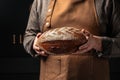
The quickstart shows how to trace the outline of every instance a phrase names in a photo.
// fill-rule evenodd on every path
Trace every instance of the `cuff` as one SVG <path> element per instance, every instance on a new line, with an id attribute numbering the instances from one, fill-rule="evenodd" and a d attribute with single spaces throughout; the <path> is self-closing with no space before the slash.
<path id="1" fill-rule="evenodd" d="M 112 39 L 107 37 L 103 37 L 102 42 L 102 52 L 101 52 L 103 56 L 109 56 L 111 54 L 112 46 Z"/>

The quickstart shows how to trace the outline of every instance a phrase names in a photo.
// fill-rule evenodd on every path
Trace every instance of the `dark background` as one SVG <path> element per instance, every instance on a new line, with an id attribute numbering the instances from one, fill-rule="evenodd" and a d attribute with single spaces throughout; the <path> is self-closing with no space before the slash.
<path id="1" fill-rule="evenodd" d="M 0 47 L 0 80 L 8 80 L 6 79 L 13 80 L 38 80 L 39 78 L 39 59 L 33 58 L 28 54 L 24 51 L 23 46 L 22 44 L 24 31 L 26 27 L 29 15 L 30 7 L 33 1 L 34 0 L 0 0 L 0 35 L 1 39 L 0 37 L 1 42 Z M 110 62 L 110 68 L 111 80 L 120 80 L 120 58 L 111 58 L 109 62 Z"/>
<path id="2" fill-rule="evenodd" d="M 22 44 L 24 31 L 26 27 L 28 18 L 29 16 L 30 7 L 33 1 L 34 0 L 0 0 L 0 33 L 0 52 L 0 80 L 38 80 L 39 78 L 39 60 L 33 58 L 24 51 L 23 46 Z"/>

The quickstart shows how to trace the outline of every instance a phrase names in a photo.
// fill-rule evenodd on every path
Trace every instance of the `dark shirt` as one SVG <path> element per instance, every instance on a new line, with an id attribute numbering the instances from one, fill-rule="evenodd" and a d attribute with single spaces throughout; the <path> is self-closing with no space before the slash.
<path id="1" fill-rule="evenodd" d="M 120 1 L 118 0 L 95 0 L 95 3 L 97 14 L 100 27 L 102 27 L 101 33 L 104 33 L 100 36 L 103 37 L 102 44 L 103 51 L 99 53 L 102 53 L 102 56 L 109 57 L 120 57 L 120 14 L 119 16 L 120 12 Z M 33 42 L 37 33 L 40 32 L 41 32 L 42 26 L 44 22 L 45 17 L 47 10 L 48 5 L 50 0 L 34 0 L 31 10 L 29 18 L 27 27 L 26 28 L 24 38 L 23 45 L 25 49 L 30 55 L 34 56 L 35 53 L 33 49 L 32 48 Z"/>

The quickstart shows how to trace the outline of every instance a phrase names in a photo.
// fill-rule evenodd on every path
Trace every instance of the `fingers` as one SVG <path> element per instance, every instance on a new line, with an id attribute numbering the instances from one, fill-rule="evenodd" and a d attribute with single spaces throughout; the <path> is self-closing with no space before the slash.
<path id="1" fill-rule="evenodd" d="M 87 31 L 86 32 L 83 28 L 82 32 L 83 32 L 85 36 L 87 36 L 88 41 L 86 42 L 88 43 L 86 43 L 79 47 L 79 48 L 78 52 L 81 53 L 85 53 L 90 51 L 94 49 L 98 51 L 102 51 L 102 45 L 101 47 L 102 41 L 101 43 L 102 39 L 102 38 L 98 36 L 93 35 Z"/>
<path id="2" fill-rule="evenodd" d="M 84 35 L 89 36 L 90 34 L 90 32 L 84 29 L 81 30 L 81 31 Z"/>
<path id="3" fill-rule="evenodd" d="M 82 29 L 81 32 L 85 35 L 87 40 L 88 40 L 87 43 L 86 43 L 79 47 L 79 50 L 76 52 L 80 54 L 88 52 L 93 49 L 93 40 L 92 39 L 93 35 L 88 31 L 84 29 Z"/>
<path id="4" fill-rule="evenodd" d="M 49 55 L 44 52 L 46 51 L 41 51 L 43 50 L 39 51 L 36 51 L 37 55 L 35 56 L 47 56 Z"/>
<path id="5" fill-rule="evenodd" d="M 88 31 L 84 29 L 81 30 L 81 32 L 86 36 L 86 40 L 87 39 L 93 35 Z"/>
<path id="6" fill-rule="evenodd" d="M 33 48 L 37 54 L 34 56 L 49 56 L 47 54 L 36 45 L 38 39 L 42 34 L 43 33 L 38 33 L 36 36 L 36 37 L 33 44 Z"/>
<path id="7" fill-rule="evenodd" d="M 37 51 L 41 50 L 40 49 L 37 45 L 33 45 L 33 49 Z"/>
<path id="8" fill-rule="evenodd" d="M 90 51 L 91 49 L 92 51 L 92 47 L 87 45 L 86 43 L 86 45 L 79 47 L 79 53 L 82 54 Z"/>
<path id="9" fill-rule="evenodd" d="M 85 44 L 79 47 L 79 50 L 83 50 L 88 48 L 88 43 Z"/>
<path id="10" fill-rule="evenodd" d="M 36 56 L 49 56 L 44 52 L 46 51 L 41 50 L 38 46 L 35 45 L 33 48 L 37 54 Z"/>
<path id="11" fill-rule="evenodd" d="M 41 33 L 39 33 L 35 36 L 38 38 L 43 34 Z"/>
<path id="12" fill-rule="evenodd" d="M 44 52 L 46 51 L 41 50 L 39 47 L 35 46 L 34 45 L 34 49 L 37 54 L 34 56 L 49 56 Z"/>

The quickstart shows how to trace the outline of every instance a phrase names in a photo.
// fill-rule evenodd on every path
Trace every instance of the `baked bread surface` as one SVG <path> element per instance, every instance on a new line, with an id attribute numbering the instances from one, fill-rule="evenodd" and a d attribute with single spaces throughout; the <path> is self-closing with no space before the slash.
<path id="1" fill-rule="evenodd" d="M 38 46 L 47 53 L 50 54 L 65 54 L 75 52 L 78 48 L 80 46 L 87 42 L 87 40 L 83 33 L 82 34 L 81 30 L 73 27 L 62 27 L 60 28 L 56 28 L 49 30 L 45 32 L 38 38 L 37 45 Z"/>

